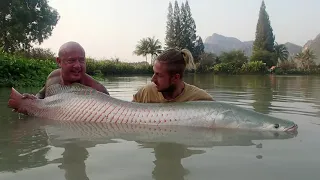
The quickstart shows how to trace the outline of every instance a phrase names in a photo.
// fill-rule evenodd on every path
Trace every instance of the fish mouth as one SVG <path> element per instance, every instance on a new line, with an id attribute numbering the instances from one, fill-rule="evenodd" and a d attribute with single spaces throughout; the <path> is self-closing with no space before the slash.
<path id="1" fill-rule="evenodd" d="M 294 125 L 286 129 L 285 128 L 285 132 L 289 132 L 296 131 L 298 129 L 298 125 L 296 124 L 294 124 Z"/>

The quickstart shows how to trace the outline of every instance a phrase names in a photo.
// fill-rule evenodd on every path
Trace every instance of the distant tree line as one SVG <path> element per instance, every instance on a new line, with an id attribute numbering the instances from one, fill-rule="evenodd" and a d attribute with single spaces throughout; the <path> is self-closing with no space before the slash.
<path id="1" fill-rule="evenodd" d="M 196 62 L 199 61 L 200 56 L 204 51 L 204 45 L 201 37 L 197 35 L 196 24 L 192 16 L 191 10 L 188 1 L 182 3 L 180 8 L 176 0 L 173 7 L 171 1 L 169 4 L 167 18 L 166 30 L 165 34 L 166 34 L 164 42 L 166 43 L 162 50 L 162 45 L 158 39 L 150 38 L 144 38 L 138 42 L 134 54 L 141 55 L 146 57 L 149 53 L 153 58 L 164 50 L 171 48 L 182 49 L 186 48 L 186 49 L 190 50 Z"/>

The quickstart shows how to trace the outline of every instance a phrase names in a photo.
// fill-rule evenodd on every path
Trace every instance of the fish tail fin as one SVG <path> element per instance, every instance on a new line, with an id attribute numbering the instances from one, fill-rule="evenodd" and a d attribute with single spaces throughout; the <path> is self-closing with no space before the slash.
<path id="1" fill-rule="evenodd" d="M 8 100 L 8 105 L 10 108 L 17 109 L 19 106 L 23 96 L 16 90 L 12 87 L 9 101 Z"/>

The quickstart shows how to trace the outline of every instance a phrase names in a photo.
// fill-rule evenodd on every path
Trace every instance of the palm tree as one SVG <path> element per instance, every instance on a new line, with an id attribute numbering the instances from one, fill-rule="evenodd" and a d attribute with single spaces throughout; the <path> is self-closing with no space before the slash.
<path id="1" fill-rule="evenodd" d="M 314 60 L 316 57 L 315 53 L 310 49 L 308 48 L 301 52 L 296 55 L 295 57 L 300 61 L 303 68 L 307 67 L 308 71 L 310 69 L 310 65 L 313 65 L 314 64 Z"/>
<path id="2" fill-rule="evenodd" d="M 134 52 L 133 53 L 139 56 L 141 55 L 145 57 L 146 57 L 146 63 L 147 61 L 147 55 L 149 51 L 148 52 L 149 47 L 149 43 L 147 39 L 145 38 L 144 38 L 140 40 L 136 46 L 136 48 Z"/>
<path id="3" fill-rule="evenodd" d="M 155 39 L 155 37 L 149 38 L 151 37 L 147 37 L 140 40 L 136 46 L 136 48 L 134 52 L 133 53 L 139 56 L 141 55 L 145 57 L 146 57 L 146 63 L 147 61 L 147 55 L 150 54 L 151 56 L 151 65 L 153 62 L 153 58 L 158 55 L 162 52 L 162 48 L 161 43 L 158 39 Z"/>
<path id="4" fill-rule="evenodd" d="M 151 64 L 153 64 L 155 56 L 157 56 L 162 52 L 162 48 L 161 43 L 157 38 L 156 40 L 154 36 L 153 38 L 148 37 L 149 47 L 149 53 L 151 56 Z"/>
<path id="5" fill-rule="evenodd" d="M 279 44 L 276 42 L 274 46 L 274 48 L 278 62 L 280 60 L 282 62 L 286 61 L 288 59 L 289 55 L 289 53 L 286 46 L 283 44 Z"/>

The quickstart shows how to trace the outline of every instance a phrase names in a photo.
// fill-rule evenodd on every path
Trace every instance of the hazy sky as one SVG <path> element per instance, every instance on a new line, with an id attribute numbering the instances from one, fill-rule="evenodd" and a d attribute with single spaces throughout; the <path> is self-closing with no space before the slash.
<path id="1" fill-rule="evenodd" d="M 82 44 L 86 51 L 87 55 L 99 59 L 104 58 L 119 57 L 121 61 L 144 61 L 145 57 L 139 57 L 132 54 L 138 41 L 142 38 L 150 36 L 154 36 L 160 40 L 164 46 L 164 41 L 169 0 L 49 0 L 49 4 L 57 10 L 61 17 L 50 38 L 45 41 L 41 46 L 47 48 L 51 48 L 56 54 L 58 49 L 64 42 L 71 41 L 76 41 Z M 261 0 L 188 0 L 197 28 L 197 34 L 201 36 L 203 40 L 214 33 L 235 37 L 243 41 L 255 39 L 255 30 L 258 17 Z M 304 45 L 307 40 L 315 38 L 316 35 L 320 33 L 320 13 L 319 9 L 320 5 L 320 0 L 265 0 L 267 9 L 277 42 L 284 43 L 288 41 L 300 45 Z M 180 6 L 185 0 L 178 0 Z M 174 0 L 170 1 L 174 4 Z"/>

